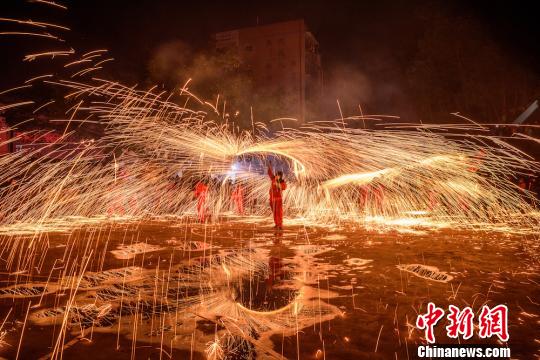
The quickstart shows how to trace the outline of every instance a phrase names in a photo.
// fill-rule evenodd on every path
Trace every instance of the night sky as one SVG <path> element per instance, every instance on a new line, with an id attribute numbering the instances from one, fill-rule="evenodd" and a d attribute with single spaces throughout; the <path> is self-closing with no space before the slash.
<path id="1" fill-rule="evenodd" d="M 148 60 L 159 45 L 168 41 L 182 40 L 197 48 L 209 47 L 211 33 L 242 27 L 293 19 L 304 18 L 309 28 L 319 41 L 325 73 L 340 63 L 354 67 L 366 74 L 376 82 L 393 80 L 399 84 L 417 49 L 419 37 L 428 30 L 427 23 L 422 20 L 426 14 L 438 13 L 446 17 L 467 17 L 477 22 L 516 63 L 538 74 L 540 59 L 538 18 L 532 2 L 488 1 L 315 1 L 261 1 L 257 2 L 219 1 L 100 0 L 58 1 L 70 7 L 68 12 L 22 0 L 1 0 L 0 16 L 48 21 L 68 26 L 73 30 L 65 35 L 68 44 L 82 52 L 105 47 L 116 61 L 108 66 L 109 75 L 128 83 L 140 83 L 146 81 Z M 33 74 L 40 74 L 39 66 L 48 66 L 45 59 L 22 65 L 21 60 L 24 55 L 35 50 L 45 50 L 62 46 L 51 41 L 7 36 L 0 38 L 2 61 L 0 72 L 3 88 L 17 85 Z M 9 31 L 15 27 L 10 24 L 0 23 L 0 31 Z"/>

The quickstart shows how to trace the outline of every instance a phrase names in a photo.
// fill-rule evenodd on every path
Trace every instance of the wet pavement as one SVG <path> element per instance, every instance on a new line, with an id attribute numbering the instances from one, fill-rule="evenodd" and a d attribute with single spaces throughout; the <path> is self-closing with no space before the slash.
<path id="1" fill-rule="evenodd" d="M 425 312 L 428 301 L 446 310 L 451 303 L 460 308 L 468 306 L 478 315 L 483 305 L 508 305 L 511 358 L 528 359 L 540 357 L 540 301 L 537 240 L 531 237 L 479 232 L 436 231 L 414 234 L 369 232 L 361 229 L 289 226 L 283 231 L 274 231 L 266 219 L 248 222 L 233 219 L 218 225 L 191 224 L 178 221 L 160 221 L 87 228 L 70 233 L 51 233 L 36 239 L 32 236 L 4 237 L 4 248 L 9 240 L 12 248 L 3 252 L 0 297 L 0 321 L 4 322 L 0 335 L 0 357 L 34 359 L 55 357 L 62 353 L 63 359 L 202 359 L 206 358 L 249 359 L 285 358 L 293 359 L 416 359 L 417 346 L 425 343 L 424 332 L 414 328 L 417 315 Z M 507 346 L 496 338 L 480 339 L 476 332 L 471 340 L 456 340 L 446 337 L 444 318 L 435 329 L 437 343 L 493 344 Z"/>

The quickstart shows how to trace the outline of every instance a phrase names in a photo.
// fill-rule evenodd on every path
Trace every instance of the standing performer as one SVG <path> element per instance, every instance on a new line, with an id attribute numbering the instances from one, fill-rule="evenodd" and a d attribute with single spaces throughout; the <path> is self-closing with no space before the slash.
<path id="1" fill-rule="evenodd" d="M 237 181 L 231 195 L 232 201 L 235 204 L 236 210 L 239 215 L 243 215 L 244 213 L 244 191 L 242 185 L 238 182 Z"/>
<path id="2" fill-rule="evenodd" d="M 283 178 L 283 173 L 279 170 L 275 176 L 269 164 L 268 169 L 268 175 L 271 181 L 271 185 L 269 193 L 270 197 L 270 206 L 272 210 L 275 224 L 275 228 L 279 229 L 283 229 L 283 208 L 282 191 L 286 189 L 286 184 Z"/>
<path id="3" fill-rule="evenodd" d="M 194 194 L 197 199 L 197 208 L 198 218 L 200 222 L 205 222 L 206 218 L 206 201 L 208 190 L 208 186 L 201 181 L 200 181 L 196 184 L 195 188 L 195 192 Z"/>
<path id="4" fill-rule="evenodd" d="M 368 203 L 370 190 L 370 185 L 368 184 L 364 184 L 366 185 L 361 185 L 359 188 L 359 210 L 365 212 L 366 209 L 365 209 Z"/>
<path id="5" fill-rule="evenodd" d="M 378 185 L 374 185 L 373 192 L 375 202 L 377 211 L 380 213 L 378 214 L 383 214 L 384 210 L 384 188 L 382 184 L 376 184 Z"/>

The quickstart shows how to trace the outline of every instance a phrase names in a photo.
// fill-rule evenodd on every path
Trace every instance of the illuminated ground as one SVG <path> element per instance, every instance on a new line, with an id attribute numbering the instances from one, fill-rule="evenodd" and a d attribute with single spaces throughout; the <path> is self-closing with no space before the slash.
<path id="1" fill-rule="evenodd" d="M 417 312 L 423 312 L 429 300 L 446 309 L 450 303 L 459 307 L 472 306 L 476 313 L 485 304 L 508 304 L 512 358 L 528 359 L 540 356 L 539 316 L 540 312 L 538 263 L 533 256 L 537 251 L 534 238 L 500 234 L 442 231 L 414 234 L 387 233 L 381 234 L 341 228 L 331 229 L 288 225 L 283 233 L 275 233 L 269 222 L 257 220 L 252 223 L 233 221 L 211 226 L 178 222 L 147 222 L 137 225 L 123 225 L 66 233 L 49 234 L 33 241 L 48 245 L 48 251 L 31 260 L 32 277 L 26 268 L 13 275 L 15 264 L 25 261 L 14 253 L 2 252 L 3 288 L 16 284 L 47 284 L 44 297 L 42 290 L 16 297 L 4 291 L 0 296 L 2 329 L 1 356 L 14 359 L 20 347 L 20 359 L 46 358 L 63 352 L 63 359 L 152 358 L 205 359 L 211 340 L 242 327 L 248 313 L 255 330 L 244 334 L 249 343 L 236 348 L 227 358 L 242 359 L 256 353 L 257 358 L 322 359 L 414 359 L 417 345 L 424 342 L 422 333 L 413 328 Z M 95 273 L 129 266 L 143 267 L 142 276 L 121 276 L 115 280 L 101 278 L 90 284 L 88 278 L 68 277 L 84 270 Z M 433 273 L 441 281 L 427 280 L 397 267 L 418 264 L 437 267 L 444 274 Z M 56 322 L 41 316 L 48 310 L 61 308 L 67 303 L 72 306 L 69 318 L 60 314 Z M 119 246 L 146 242 L 138 247 L 144 254 L 129 254 Z M 448 343 L 442 322 L 436 331 L 438 343 Z M 20 242 L 19 249 L 28 249 L 31 237 L 3 239 Z M 203 308 L 186 300 L 198 297 L 214 304 Z M 63 319 L 68 323 L 64 339 L 57 340 Z M 236 304 L 241 311 L 235 313 L 223 303 Z M 205 256 L 214 256 L 215 263 L 197 260 Z M 264 331 L 264 326 L 279 326 L 279 331 Z M 474 336 L 468 343 L 485 343 Z M 193 272 L 192 264 L 200 264 L 199 272 Z M 132 312 L 117 310 L 131 306 Z M 273 322 L 279 316 L 279 324 Z"/>

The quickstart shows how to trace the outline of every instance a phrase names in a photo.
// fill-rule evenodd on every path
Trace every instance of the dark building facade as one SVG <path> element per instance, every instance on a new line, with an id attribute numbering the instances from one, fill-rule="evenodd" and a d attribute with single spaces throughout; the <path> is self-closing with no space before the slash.
<path id="1" fill-rule="evenodd" d="M 312 34 L 308 32 L 303 19 L 284 22 L 245 28 L 222 32 L 215 34 L 215 45 L 217 51 L 232 51 L 238 55 L 242 66 L 250 76 L 256 90 L 261 93 L 280 98 L 280 116 L 296 118 L 301 124 L 305 119 L 306 101 L 322 95 L 322 70 L 318 43 Z"/>

